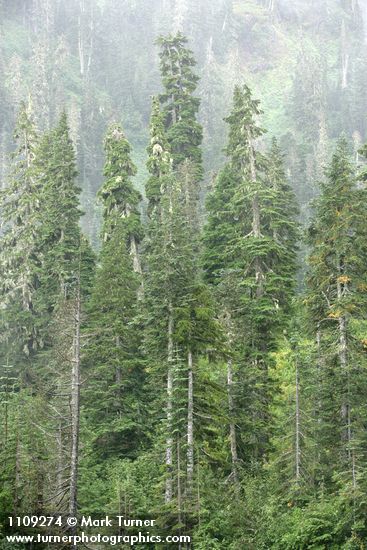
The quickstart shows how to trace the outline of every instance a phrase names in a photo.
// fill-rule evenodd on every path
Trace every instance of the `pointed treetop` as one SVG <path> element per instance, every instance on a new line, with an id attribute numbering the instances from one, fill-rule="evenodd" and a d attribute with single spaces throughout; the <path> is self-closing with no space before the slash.
<path id="1" fill-rule="evenodd" d="M 148 212 L 151 213 L 154 208 L 159 202 L 162 191 L 163 177 L 169 174 L 172 169 L 172 158 L 170 154 L 170 149 L 164 126 L 164 118 L 160 108 L 159 99 L 153 96 L 152 103 L 152 110 L 150 126 L 150 143 L 147 149 L 148 155 L 147 166 L 150 176 L 146 185 L 146 195 L 149 201 Z"/>
<path id="2" fill-rule="evenodd" d="M 13 134 L 14 140 L 19 141 L 19 148 L 18 153 L 26 148 L 31 149 L 30 153 L 33 154 L 33 150 L 37 143 L 38 139 L 34 121 L 33 114 L 32 106 L 29 101 L 27 105 L 23 100 L 20 105 L 17 117 L 16 123 Z"/>
<path id="3" fill-rule="evenodd" d="M 246 85 L 240 86 L 236 85 L 234 89 L 232 110 L 229 115 L 225 120 L 229 125 L 229 138 L 228 145 L 225 149 L 227 156 L 231 157 L 235 166 L 238 162 L 241 166 L 244 158 L 248 157 L 248 150 L 251 145 L 251 142 L 265 133 L 265 130 L 258 126 L 256 119 L 262 112 L 260 105 L 260 101 L 252 98 L 251 89 Z"/>
<path id="4" fill-rule="evenodd" d="M 99 195 L 105 203 L 105 217 L 112 209 L 120 209 L 124 210 L 126 203 L 132 195 L 137 195 L 134 198 L 138 203 L 140 195 L 134 190 L 130 179 L 136 174 L 137 170 L 135 165 L 131 159 L 131 147 L 126 137 L 120 124 L 113 122 L 108 128 L 104 143 L 104 148 L 106 156 L 106 160 L 104 170 L 105 181 L 99 192 Z"/>
<path id="5" fill-rule="evenodd" d="M 193 95 L 196 89 L 199 78 L 192 69 L 196 64 L 192 51 L 186 47 L 187 40 L 182 33 L 158 38 L 158 43 L 161 47 L 160 55 L 160 68 L 164 92 L 158 97 L 163 108 L 164 124 L 173 159 L 174 168 L 187 159 L 194 161 L 196 168 L 196 181 L 200 181 L 203 176 L 201 145 L 203 134 L 202 128 L 197 120 L 197 116 L 201 100 Z"/>

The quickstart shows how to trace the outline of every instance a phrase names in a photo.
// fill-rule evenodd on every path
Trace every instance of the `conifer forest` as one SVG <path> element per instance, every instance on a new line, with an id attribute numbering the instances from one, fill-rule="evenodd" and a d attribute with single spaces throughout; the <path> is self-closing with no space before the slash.
<path id="1" fill-rule="evenodd" d="M 367 0 L 0 0 L 0 550 L 64 548 L 98 550 L 109 548 L 204 550 L 367 550 Z M 103 523 L 105 517 L 143 521 L 143 528 Z M 87 540 L 79 536 L 93 525 L 100 534 Z M 35 534 L 59 536 L 59 541 L 29 539 Z M 28 518 L 54 519 L 53 528 Z M 97 521 L 83 527 L 81 517 Z M 70 517 L 79 518 L 75 525 L 64 523 Z M 130 543 L 125 534 L 140 535 Z"/>

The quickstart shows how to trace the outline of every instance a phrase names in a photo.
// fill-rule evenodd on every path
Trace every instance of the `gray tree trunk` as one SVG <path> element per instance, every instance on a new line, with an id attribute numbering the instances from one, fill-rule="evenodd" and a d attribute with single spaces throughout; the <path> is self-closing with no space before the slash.
<path id="1" fill-rule="evenodd" d="M 295 362 L 296 366 L 296 371 L 295 375 L 296 377 L 295 381 L 296 385 L 296 423 L 295 446 L 295 462 L 296 480 L 299 481 L 301 476 L 301 459 L 300 436 L 300 403 L 299 396 L 300 398 L 299 377 L 299 370 L 297 357 Z"/>
<path id="2" fill-rule="evenodd" d="M 169 306 L 168 329 L 168 344 L 167 357 L 168 361 L 167 376 L 167 430 L 166 451 L 165 455 L 166 473 L 165 502 L 167 503 L 172 500 L 173 492 L 172 480 L 173 458 L 173 448 L 172 427 L 173 405 L 172 398 L 173 400 L 173 371 L 172 367 L 173 361 L 173 316 L 172 305 L 170 302 Z"/>
<path id="3" fill-rule="evenodd" d="M 73 516 L 77 513 L 77 493 L 78 471 L 79 439 L 80 417 L 80 336 L 81 314 L 80 282 L 78 282 L 77 295 L 75 305 L 75 317 L 73 351 L 71 379 L 71 448 L 70 473 L 69 513 Z"/>
<path id="4" fill-rule="evenodd" d="M 188 355 L 188 405 L 187 428 L 187 491 L 190 496 L 192 492 L 193 477 L 194 471 L 194 426 L 193 422 L 194 404 L 193 379 L 193 357 L 192 352 L 193 351 L 189 350 Z"/>
<path id="5" fill-rule="evenodd" d="M 261 224 L 260 211 L 259 198 L 257 193 L 254 193 L 252 204 L 252 235 L 256 238 L 261 238 Z M 257 297 L 261 297 L 263 293 L 263 278 L 264 278 L 260 259 L 257 256 L 254 263 L 255 267 L 256 293 Z M 255 184 L 257 179 L 256 168 L 255 156 L 253 147 L 252 143 L 252 139 L 249 131 L 248 132 L 249 162 L 250 166 L 250 172 L 252 183 Z"/>
<path id="6" fill-rule="evenodd" d="M 227 381 L 228 399 L 228 403 L 230 419 L 230 423 L 229 427 L 230 431 L 230 447 L 231 451 L 232 473 L 233 480 L 238 484 L 238 475 L 237 468 L 238 462 L 237 445 L 236 430 L 234 421 L 233 417 L 234 411 L 233 388 L 233 381 L 232 362 L 230 359 L 227 364 Z"/>

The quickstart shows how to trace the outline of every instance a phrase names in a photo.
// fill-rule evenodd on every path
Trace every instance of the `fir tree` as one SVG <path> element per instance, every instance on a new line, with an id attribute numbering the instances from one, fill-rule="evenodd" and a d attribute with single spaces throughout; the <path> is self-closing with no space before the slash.
<path id="1" fill-rule="evenodd" d="M 309 258 L 309 267 L 307 304 L 314 329 L 318 336 L 321 359 L 320 366 L 320 389 L 318 393 L 318 405 L 317 444 L 320 449 L 318 481 L 331 483 L 330 474 L 333 470 L 344 476 L 354 490 L 358 487 L 362 474 L 366 443 L 362 419 L 364 414 L 363 395 L 367 383 L 363 366 L 365 361 L 364 344 L 360 324 L 366 313 L 365 289 L 366 285 L 366 189 L 358 183 L 350 160 L 347 142 L 342 138 L 338 143 L 327 172 L 327 180 L 321 184 L 321 194 L 315 204 L 315 213 L 309 229 L 309 242 L 312 247 Z"/>
<path id="2" fill-rule="evenodd" d="M 12 155 L 12 167 L 10 180 L 6 188 L 0 194 L 0 204 L 3 233 L 1 237 L 1 301 L 5 310 L 4 316 L 3 337 L 8 343 L 12 362 L 19 356 L 19 352 L 23 352 L 28 357 L 37 346 L 38 336 L 34 321 L 34 294 L 37 284 L 37 214 L 40 208 L 39 185 L 34 173 L 34 163 L 38 140 L 31 112 L 31 107 L 22 102 L 14 132 L 17 148 Z"/>
<path id="3" fill-rule="evenodd" d="M 147 230 L 147 238 L 145 247 L 146 281 L 146 308 L 147 312 L 146 335 L 146 351 L 152 365 L 151 371 L 159 386 L 163 377 L 166 384 L 166 395 L 156 394 L 156 410 L 165 403 L 165 499 L 166 505 L 180 516 L 180 521 L 191 521 L 194 474 L 195 468 L 196 430 L 193 416 L 198 409 L 196 399 L 200 385 L 199 359 L 218 344 L 218 326 L 215 319 L 214 306 L 208 289 L 201 281 L 197 263 L 198 245 L 197 197 L 195 167 L 190 161 L 185 161 L 173 172 L 167 142 L 161 133 L 160 149 L 149 148 L 148 168 L 152 174 L 147 184 L 148 188 L 153 180 L 160 195 L 154 202 L 160 206 L 152 210 Z M 151 130 L 152 142 L 157 132 L 159 113 L 156 102 L 153 107 Z M 160 367 L 165 364 L 165 371 Z"/>
<path id="4" fill-rule="evenodd" d="M 79 203 L 79 197 L 80 189 L 76 182 L 77 173 L 74 148 L 70 138 L 66 112 L 63 112 L 56 127 L 44 135 L 40 142 L 35 167 L 35 176 L 41 188 L 41 206 L 39 218 L 38 253 L 40 264 L 38 271 L 39 287 L 37 294 L 37 312 L 41 330 L 43 329 L 43 336 L 47 341 L 47 322 L 60 301 L 72 294 L 80 263 L 81 234 L 79 223 L 82 214 Z"/>
<path id="5" fill-rule="evenodd" d="M 19 183 L 14 183 L 10 197 L 18 208 L 14 222 L 12 216 L 11 200 L 4 203 L 10 233 L 5 233 L 6 238 L 13 232 L 13 243 L 22 241 L 15 238 L 17 234 L 22 236 L 23 255 L 26 259 L 25 270 L 17 268 L 22 277 L 22 305 L 33 327 L 31 347 L 28 342 L 26 351 L 29 356 L 29 368 L 26 381 L 29 388 L 22 391 L 19 414 L 26 414 L 28 394 L 33 396 L 44 413 L 31 420 L 43 434 L 56 429 L 52 408 L 62 419 L 62 436 L 58 445 L 57 438 L 48 438 L 48 454 L 50 461 L 54 461 L 60 448 L 70 450 L 62 455 L 69 463 L 73 482 L 70 486 L 70 501 L 76 509 L 76 495 L 78 460 L 79 417 L 79 383 L 75 382 L 75 371 L 80 363 L 80 343 L 75 332 L 81 331 L 79 322 L 77 331 L 75 318 L 80 318 L 82 300 L 90 282 L 93 265 L 93 255 L 79 228 L 79 190 L 75 183 L 76 173 L 74 151 L 69 137 L 66 117 L 63 113 L 57 127 L 45 135 L 33 149 L 30 145 L 32 133 L 29 118 L 23 109 L 17 131 L 23 140 L 21 162 L 15 165 Z M 14 489 L 18 495 L 15 507 L 22 506 L 41 512 L 48 497 L 55 503 L 53 490 L 46 485 L 43 474 L 42 457 L 45 453 L 46 443 L 38 438 L 30 439 L 27 431 L 18 430 L 14 449 L 17 474 Z M 37 476 L 32 486 L 35 497 L 31 508 L 26 494 L 20 494 L 16 485 L 22 485 L 28 473 L 22 469 L 21 450 L 28 447 L 27 456 L 36 463 Z M 72 302 L 79 305 L 62 328 L 66 331 L 73 329 L 61 356 L 55 362 L 55 352 L 65 333 L 60 331 L 56 339 L 52 337 L 52 326 Z M 65 404 L 60 407 L 57 392 L 61 389 L 65 390 L 64 396 L 69 394 L 73 404 L 71 416 Z M 67 490 L 55 480 L 59 505 Z M 10 307 L 17 308 L 19 297 L 15 294 L 9 294 Z M 69 436 L 70 425 L 73 445 L 68 446 Z M 59 382 L 65 376 L 69 383 L 64 386 Z M 9 266 L 14 262 L 9 255 Z M 74 350 L 71 357 L 70 350 Z"/>
<path id="6" fill-rule="evenodd" d="M 112 124 L 109 129 L 105 141 L 106 161 L 104 171 L 105 181 L 98 194 L 104 203 L 102 239 L 107 242 L 116 227 L 120 223 L 121 219 L 125 219 L 124 227 L 126 241 L 133 261 L 134 271 L 141 274 L 140 261 L 138 251 L 138 245 L 142 237 L 142 232 L 138 207 L 141 197 L 138 191 L 133 187 L 131 179 L 136 173 L 136 168 L 130 157 L 131 148 L 119 124 Z"/>
<path id="7" fill-rule="evenodd" d="M 192 52 L 186 46 L 187 40 L 183 34 L 179 32 L 177 34 L 159 38 L 158 43 L 161 49 L 160 56 L 160 66 L 164 90 L 160 97 L 164 115 L 165 127 L 175 168 L 186 159 L 192 161 L 195 168 L 195 177 L 198 181 L 203 177 L 202 162 L 202 156 L 200 147 L 202 140 L 202 128 L 196 119 L 199 108 L 200 100 L 193 95 L 197 87 L 198 77 L 194 74 L 193 69 L 195 62 Z"/>
<path id="8" fill-rule="evenodd" d="M 87 402 L 89 419 L 94 425 L 94 443 L 100 455 L 112 455 L 133 457 L 145 437 L 142 390 L 144 383 L 144 377 L 139 350 L 140 342 L 137 320 L 139 291 L 142 283 L 139 257 L 137 247 L 142 235 L 139 210 L 140 195 L 134 188 L 131 179 L 136 171 L 130 157 L 130 146 L 119 124 L 112 124 L 108 130 L 104 145 L 106 158 L 104 172 L 105 180 L 99 192 L 103 207 L 102 246 L 89 311 L 89 329 L 94 335 L 89 346 L 85 367 L 92 372 L 88 389 Z M 96 403 L 96 392 L 100 395 Z"/>
<path id="9" fill-rule="evenodd" d="M 159 203 L 162 190 L 161 188 L 164 183 L 164 177 L 169 175 L 172 170 L 172 159 L 169 151 L 169 147 L 165 132 L 163 115 L 161 112 L 158 98 L 154 97 L 152 101 L 152 111 L 150 125 L 150 143 L 147 149 L 148 157 L 147 166 L 150 176 L 145 189 L 147 198 L 149 202 L 148 209 L 150 215 Z"/>
<path id="10" fill-rule="evenodd" d="M 249 87 L 235 88 L 232 112 L 226 119 L 229 124 L 229 141 L 226 150 L 229 160 L 208 200 L 209 216 L 204 238 L 206 245 L 203 264 L 208 268 L 208 278 L 218 286 L 217 292 L 223 304 L 232 353 L 235 359 L 236 383 L 236 397 L 230 401 L 230 408 L 243 409 L 240 432 L 236 444 L 245 455 L 250 449 L 255 460 L 260 459 L 268 447 L 268 428 L 271 393 L 271 381 L 269 375 L 270 354 L 276 347 L 276 338 L 286 321 L 285 314 L 289 308 L 294 286 L 297 231 L 295 217 L 297 210 L 293 194 L 285 178 L 279 147 L 273 142 L 270 153 L 266 156 L 256 151 L 254 142 L 264 132 L 256 125 L 256 118 L 261 113 L 258 101 L 252 99 Z M 232 462 L 238 460 L 233 441 L 234 435 L 231 429 Z M 228 380 L 233 381 L 231 360 Z"/>

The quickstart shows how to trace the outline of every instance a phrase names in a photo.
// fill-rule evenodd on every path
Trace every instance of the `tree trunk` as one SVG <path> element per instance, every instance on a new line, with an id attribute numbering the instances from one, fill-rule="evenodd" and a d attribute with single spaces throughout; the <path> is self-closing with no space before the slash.
<path id="1" fill-rule="evenodd" d="M 338 352 L 341 371 L 341 375 L 346 378 L 346 387 L 348 388 L 349 384 L 347 364 L 348 361 L 347 356 L 347 328 L 345 315 L 341 314 L 338 319 L 339 341 L 339 348 Z M 341 407 L 341 412 L 343 423 L 345 428 L 343 438 L 349 442 L 350 442 L 350 432 L 349 411 L 348 396 L 344 395 Z M 344 286 L 339 278 L 343 275 L 343 268 L 340 256 L 337 261 L 337 299 L 339 304 L 343 298 L 344 290 Z"/>
<path id="2" fill-rule="evenodd" d="M 165 462 L 167 471 L 165 494 L 165 502 L 168 503 L 172 500 L 173 493 L 172 486 L 172 471 L 173 463 L 172 448 L 173 444 L 172 433 L 173 393 L 173 372 L 172 368 L 173 358 L 173 310 L 171 302 L 169 305 L 168 320 L 168 350 L 167 389 L 167 429 L 166 452 Z"/>
<path id="3" fill-rule="evenodd" d="M 70 474 L 70 484 L 69 507 L 69 512 L 71 516 L 75 516 L 77 509 L 77 492 L 78 470 L 79 437 L 80 413 L 80 338 L 81 308 L 80 282 L 78 281 L 77 293 L 75 307 L 75 317 L 74 334 L 73 353 L 71 379 L 71 447 Z"/>
<path id="4" fill-rule="evenodd" d="M 193 351 L 189 350 L 188 355 L 188 405 L 187 428 L 187 492 L 189 497 L 192 492 L 193 477 L 194 469 L 194 430 L 193 419 L 194 405 L 193 382 L 193 359 L 192 352 Z"/>
<path id="5" fill-rule="evenodd" d="M 296 420 L 295 453 L 295 463 L 296 479 L 297 483 L 300 479 L 301 471 L 301 460 L 300 437 L 300 413 L 299 390 L 299 377 L 298 360 L 297 357 L 295 361 L 296 369 L 296 381 L 295 379 L 296 387 Z"/>
<path id="6" fill-rule="evenodd" d="M 131 234 L 129 238 L 130 242 L 130 254 L 133 260 L 133 268 L 134 272 L 140 276 L 140 287 L 138 291 L 138 298 L 143 300 L 144 294 L 144 289 L 141 264 L 139 255 L 137 242 L 134 234 Z M 130 217 L 131 210 L 130 205 L 126 204 L 126 217 Z"/>
<path id="7" fill-rule="evenodd" d="M 252 236 L 258 239 L 261 238 L 261 224 L 260 209 L 258 193 L 255 191 L 252 201 Z M 263 273 L 260 259 L 256 256 L 254 263 L 255 269 L 256 291 L 256 296 L 260 298 L 263 294 Z M 256 187 L 256 178 L 257 180 L 255 157 L 250 133 L 248 130 L 248 141 L 249 155 L 250 173 L 252 182 Z"/>
<path id="8" fill-rule="evenodd" d="M 60 414 L 60 416 L 57 431 L 56 439 L 57 449 L 57 467 L 56 490 L 55 494 L 58 495 L 62 494 L 63 490 L 63 473 L 64 467 L 63 444 L 63 437 L 62 418 Z M 56 501 L 55 504 L 56 506 Z"/>
<path id="9" fill-rule="evenodd" d="M 84 0 L 80 0 L 79 4 L 80 12 L 78 19 L 78 48 L 79 60 L 80 72 L 81 76 L 84 76 L 85 68 L 84 44 L 83 29 L 85 6 Z"/>
<path id="10" fill-rule="evenodd" d="M 342 67 L 341 68 L 342 72 L 341 85 L 342 89 L 347 88 L 348 84 L 348 80 L 349 58 L 349 54 L 347 50 L 347 46 L 348 42 L 347 41 L 345 23 L 344 18 L 342 22 L 341 33 L 341 63 Z"/>
<path id="11" fill-rule="evenodd" d="M 236 484 L 238 483 L 238 474 L 237 470 L 238 458 L 237 449 L 236 430 L 233 416 L 234 414 L 233 386 L 233 381 L 232 362 L 230 359 L 227 364 L 227 379 L 228 401 L 230 421 L 230 445 L 231 453 L 232 471 L 232 475 L 233 479 Z"/>
<path id="12" fill-rule="evenodd" d="M 322 394 L 321 389 L 323 386 L 323 369 L 324 365 L 321 350 L 321 329 L 319 323 L 318 328 L 316 335 L 317 351 L 317 369 L 316 390 L 317 394 L 316 405 L 316 410 L 314 410 L 314 414 L 316 421 L 315 425 L 315 429 L 319 432 L 321 427 L 322 421 L 322 413 L 323 409 Z M 319 445 L 316 445 L 316 451 L 317 461 L 320 462 L 321 458 L 321 449 Z M 315 435 L 315 440 L 317 440 L 317 432 Z"/>
<path id="13" fill-rule="evenodd" d="M 180 445 L 180 439 L 178 434 L 177 439 L 177 499 L 178 515 L 179 533 L 181 536 L 182 514 L 182 500 L 181 479 L 181 459 L 180 452 L 181 454 Z M 182 548 L 181 543 L 179 543 L 179 550 Z"/>
<path id="14" fill-rule="evenodd" d="M 350 403 L 350 385 L 348 365 L 347 321 L 346 318 L 344 314 L 343 314 L 338 317 L 339 339 L 339 359 L 341 370 L 341 375 L 345 382 L 342 386 L 346 388 L 342 398 L 341 413 L 343 425 L 342 430 L 342 440 L 346 443 L 347 449 L 347 456 L 351 467 L 351 471 L 353 486 L 356 486 L 355 454 L 351 447 L 352 437 Z M 344 273 L 343 265 L 340 257 L 337 258 L 337 295 L 338 303 L 340 303 L 346 290 L 346 284 L 342 283 L 340 278 Z"/>
<path id="15" fill-rule="evenodd" d="M 130 253 L 133 259 L 133 266 L 134 272 L 140 274 L 138 275 L 142 275 L 142 271 L 141 264 L 138 252 L 138 249 L 135 237 L 133 234 L 130 238 Z"/>

